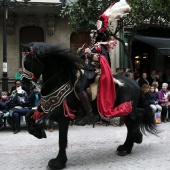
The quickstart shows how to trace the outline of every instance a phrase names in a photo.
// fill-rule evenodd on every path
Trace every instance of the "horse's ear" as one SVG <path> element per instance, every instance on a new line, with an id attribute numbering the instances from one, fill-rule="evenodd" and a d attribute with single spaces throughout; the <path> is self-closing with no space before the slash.
<path id="1" fill-rule="evenodd" d="M 30 51 L 30 48 L 28 46 L 21 43 L 19 43 L 21 47 L 22 51 Z"/>

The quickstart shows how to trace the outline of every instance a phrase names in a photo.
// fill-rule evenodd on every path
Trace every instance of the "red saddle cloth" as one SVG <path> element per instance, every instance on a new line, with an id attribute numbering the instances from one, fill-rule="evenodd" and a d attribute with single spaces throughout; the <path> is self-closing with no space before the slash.
<path id="1" fill-rule="evenodd" d="M 104 56 L 102 56 L 101 55 L 100 60 L 101 75 L 100 79 L 98 93 L 97 98 L 97 102 L 98 108 L 100 115 L 107 118 L 116 117 L 120 117 L 127 116 L 132 110 L 132 103 L 130 102 L 125 102 L 114 108 L 115 94 L 116 94 L 115 90 L 115 86 L 111 69 L 108 63 L 108 62 Z"/>

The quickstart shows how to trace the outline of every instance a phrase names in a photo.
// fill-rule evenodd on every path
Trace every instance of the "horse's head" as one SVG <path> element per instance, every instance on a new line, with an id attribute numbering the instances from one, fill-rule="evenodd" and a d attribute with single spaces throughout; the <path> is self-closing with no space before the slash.
<path id="1" fill-rule="evenodd" d="M 23 73 L 23 77 L 28 78 L 26 79 L 30 79 L 36 82 L 38 80 L 44 69 L 44 67 L 40 57 L 38 54 L 37 48 L 35 48 L 35 43 L 29 43 L 31 44 L 23 45 L 22 46 L 22 63 Z"/>

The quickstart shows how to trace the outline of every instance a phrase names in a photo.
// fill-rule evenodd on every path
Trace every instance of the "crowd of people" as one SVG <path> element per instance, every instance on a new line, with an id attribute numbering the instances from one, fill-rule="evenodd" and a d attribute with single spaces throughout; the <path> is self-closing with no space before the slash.
<path id="1" fill-rule="evenodd" d="M 4 125 L 4 121 L 6 120 L 9 126 L 11 126 L 12 129 L 14 134 L 17 134 L 19 131 L 20 133 L 20 120 L 21 116 L 26 116 L 30 112 L 34 110 L 35 110 L 38 105 L 40 98 L 41 98 L 40 93 L 40 86 L 30 85 L 30 89 L 25 88 L 22 83 L 20 74 L 22 74 L 20 69 L 19 68 L 20 72 L 16 74 L 18 76 L 15 76 L 15 86 L 12 87 L 10 92 L 2 91 L 0 97 L 0 129 L 2 129 Z M 54 123 L 53 121 L 49 121 L 49 129 L 51 133 L 54 129 Z"/>
<path id="2" fill-rule="evenodd" d="M 169 83 L 167 75 L 165 73 L 162 77 L 160 73 L 154 70 L 148 75 L 145 71 L 141 75 L 141 77 L 139 73 L 140 72 L 136 72 L 132 73 L 129 68 L 125 69 L 117 68 L 116 70 L 116 74 L 124 75 L 135 81 L 139 85 L 152 109 L 153 113 L 155 116 L 156 123 L 165 122 L 170 121 L 170 88 L 168 83 Z"/>

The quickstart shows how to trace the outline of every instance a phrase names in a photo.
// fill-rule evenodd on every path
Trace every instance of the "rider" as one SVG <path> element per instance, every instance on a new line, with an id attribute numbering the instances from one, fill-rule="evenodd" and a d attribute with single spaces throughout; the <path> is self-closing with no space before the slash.
<path id="1" fill-rule="evenodd" d="M 104 34 L 100 33 L 97 31 L 92 30 L 90 36 L 91 34 L 92 41 L 96 40 L 92 47 L 90 48 L 85 48 L 84 50 L 84 54 L 83 56 L 86 61 L 85 60 L 84 73 L 80 78 L 77 84 L 76 85 L 75 89 L 80 100 L 84 108 L 86 115 L 84 118 L 76 122 L 77 125 L 79 125 L 83 126 L 87 124 L 90 124 L 95 122 L 95 118 L 93 112 L 92 113 L 92 108 L 89 97 L 90 95 L 86 91 L 86 89 L 89 89 L 91 83 L 93 83 L 97 74 L 98 74 L 97 71 L 100 66 L 101 72 L 99 84 L 99 88 L 97 98 L 97 104 L 99 113 L 101 117 L 105 118 L 122 117 L 128 115 L 132 110 L 132 105 L 131 101 L 125 102 L 116 107 L 114 107 L 115 95 L 116 94 L 114 82 L 112 72 L 110 66 L 110 58 L 107 47 L 103 41 L 105 38 Z"/>
<path id="2" fill-rule="evenodd" d="M 90 35 L 91 35 L 92 44 L 93 46 L 84 50 L 85 57 L 87 60 L 87 65 L 84 69 L 84 75 L 80 79 L 77 84 L 75 89 L 82 104 L 86 113 L 86 115 L 84 118 L 77 122 L 77 125 L 85 125 L 91 123 L 95 121 L 90 102 L 87 94 L 85 90 L 90 86 L 90 83 L 94 82 L 97 73 L 96 72 L 98 66 L 100 67 L 101 71 L 98 94 L 97 97 L 97 105 L 100 116 L 104 118 L 120 117 L 128 115 L 132 110 L 132 105 L 131 101 L 123 103 L 116 107 L 114 107 L 114 103 L 116 94 L 115 87 L 113 79 L 113 75 L 110 67 L 111 65 L 110 59 L 108 51 L 107 44 L 110 45 L 110 42 L 113 46 L 115 45 L 113 41 L 106 41 L 105 35 L 106 31 L 113 32 L 114 26 L 112 20 L 118 20 L 124 15 L 126 11 L 130 11 L 130 7 L 127 3 L 126 7 L 119 11 L 119 13 L 114 13 L 114 9 L 117 7 L 116 1 L 109 6 L 109 8 L 101 15 L 100 15 L 99 19 L 96 24 L 97 31 L 92 31 Z"/>
<path id="3" fill-rule="evenodd" d="M 107 60 L 109 64 L 110 65 L 111 65 L 109 53 L 107 51 L 107 47 L 104 45 L 98 44 L 97 46 L 97 42 L 104 41 L 106 40 L 105 35 L 97 32 L 97 30 L 91 30 L 90 36 L 91 40 L 91 47 L 87 48 L 85 48 L 85 45 L 81 48 L 78 49 L 78 53 L 84 61 L 84 65 L 83 67 L 84 73 L 80 78 L 75 87 L 75 89 L 80 100 L 82 104 L 86 114 L 86 116 L 82 119 L 76 122 L 77 125 L 81 125 L 83 126 L 87 124 L 90 124 L 95 122 L 95 118 L 93 113 L 92 111 L 92 107 L 90 102 L 91 100 L 91 95 L 90 84 L 94 82 L 96 75 L 99 74 L 99 58 L 98 60 L 99 54 L 104 55 Z"/>

